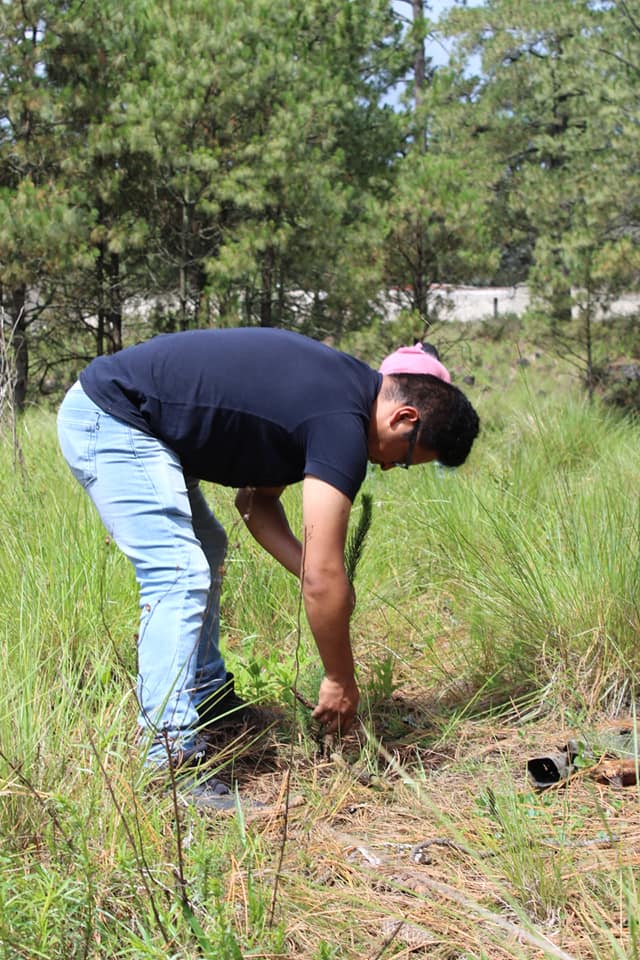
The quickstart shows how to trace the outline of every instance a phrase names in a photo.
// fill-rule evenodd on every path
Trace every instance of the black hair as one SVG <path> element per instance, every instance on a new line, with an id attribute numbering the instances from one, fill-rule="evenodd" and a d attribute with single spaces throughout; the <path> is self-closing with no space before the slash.
<path id="1" fill-rule="evenodd" d="M 394 398 L 417 408 L 421 423 L 417 443 L 424 449 L 435 451 L 439 462 L 448 467 L 456 467 L 464 463 L 479 432 L 479 417 L 469 400 L 457 387 L 429 374 L 391 374 L 389 379 Z"/>

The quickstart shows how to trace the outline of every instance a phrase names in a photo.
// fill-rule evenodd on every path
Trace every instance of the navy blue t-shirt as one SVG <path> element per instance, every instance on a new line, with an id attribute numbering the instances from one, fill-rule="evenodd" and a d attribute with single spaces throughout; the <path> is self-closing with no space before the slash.
<path id="1" fill-rule="evenodd" d="M 232 487 L 288 485 L 310 474 L 327 482 L 353 499 L 365 476 L 368 455 L 367 436 L 372 407 L 383 377 L 361 361 L 298 334 L 274 329 L 252 329 L 198 330 L 161 335 L 112 355 L 97 357 L 79 376 L 84 390 L 98 406 L 118 419 L 160 439 L 179 456 L 186 474 Z"/>

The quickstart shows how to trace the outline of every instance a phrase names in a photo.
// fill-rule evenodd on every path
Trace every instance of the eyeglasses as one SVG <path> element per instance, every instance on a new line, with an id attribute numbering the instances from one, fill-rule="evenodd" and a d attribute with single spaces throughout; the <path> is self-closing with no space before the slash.
<path id="1" fill-rule="evenodd" d="M 412 465 L 412 461 L 414 450 L 416 443 L 421 422 L 419 418 L 415 422 L 411 432 L 408 436 L 408 448 L 405 460 L 394 462 L 393 466 L 408 469 Z"/>

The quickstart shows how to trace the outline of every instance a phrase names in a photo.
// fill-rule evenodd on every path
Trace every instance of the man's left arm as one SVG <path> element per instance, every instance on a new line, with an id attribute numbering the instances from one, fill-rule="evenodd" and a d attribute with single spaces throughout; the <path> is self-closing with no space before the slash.
<path id="1" fill-rule="evenodd" d="M 288 570 L 298 577 L 302 574 L 302 546 L 291 530 L 283 507 L 279 498 L 285 487 L 273 487 L 242 488 L 236 493 L 235 504 L 252 536 L 277 560 Z"/>

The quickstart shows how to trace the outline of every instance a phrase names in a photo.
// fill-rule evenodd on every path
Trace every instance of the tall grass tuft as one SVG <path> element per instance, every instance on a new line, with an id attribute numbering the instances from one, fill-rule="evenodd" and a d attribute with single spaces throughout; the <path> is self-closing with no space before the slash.
<path id="1" fill-rule="evenodd" d="M 635 487 L 640 461 L 637 426 L 578 401 L 559 409 L 548 404 L 542 409 L 515 413 L 507 435 L 480 448 L 465 471 L 445 477 L 433 470 L 411 493 L 412 521 L 418 531 L 415 563 L 434 574 L 436 588 L 454 592 L 456 612 L 469 626 L 469 641 L 451 655 L 478 683 L 493 678 L 506 692 L 532 686 L 554 688 L 559 696 L 594 704 L 609 698 L 612 706 L 631 697 L 632 678 L 640 665 L 637 637 L 640 626 L 640 513 Z"/>

